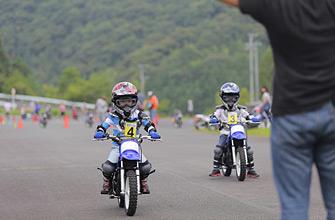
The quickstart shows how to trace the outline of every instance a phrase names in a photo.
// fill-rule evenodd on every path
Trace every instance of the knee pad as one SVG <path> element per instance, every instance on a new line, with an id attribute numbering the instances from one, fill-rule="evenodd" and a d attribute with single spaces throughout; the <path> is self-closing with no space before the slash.
<path id="1" fill-rule="evenodd" d="M 102 164 L 102 170 L 103 174 L 106 178 L 110 178 L 115 171 L 117 166 L 117 164 L 111 163 L 111 162 L 107 160 L 106 162 Z"/>
<path id="2" fill-rule="evenodd" d="M 143 163 L 140 163 L 139 166 L 141 179 L 144 179 L 148 177 L 150 173 L 152 166 L 151 164 L 148 160 Z"/>

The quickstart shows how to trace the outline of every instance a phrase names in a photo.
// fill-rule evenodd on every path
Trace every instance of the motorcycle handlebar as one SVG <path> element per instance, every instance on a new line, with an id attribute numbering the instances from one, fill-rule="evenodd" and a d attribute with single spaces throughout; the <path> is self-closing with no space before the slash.
<path id="1" fill-rule="evenodd" d="M 215 126 L 223 124 L 224 123 L 209 123 L 209 126 Z"/>
<path id="2" fill-rule="evenodd" d="M 94 138 L 93 141 L 105 141 L 110 139 L 118 143 L 119 143 L 123 140 L 128 139 L 130 138 L 123 136 L 120 137 L 111 135 L 107 133 L 106 132 L 106 137 L 102 138 Z M 157 141 L 161 141 L 161 137 L 160 139 L 154 139 L 150 136 L 146 135 L 138 135 L 138 137 L 136 137 L 137 140 L 141 142 L 143 140 Z"/>
<path id="3" fill-rule="evenodd" d="M 262 122 L 255 122 L 251 120 L 247 120 L 242 122 L 241 120 L 239 123 L 246 124 L 258 125 Z M 221 122 L 217 123 L 209 123 L 209 126 L 219 126 L 228 125 L 228 122 L 219 121 Z"/>

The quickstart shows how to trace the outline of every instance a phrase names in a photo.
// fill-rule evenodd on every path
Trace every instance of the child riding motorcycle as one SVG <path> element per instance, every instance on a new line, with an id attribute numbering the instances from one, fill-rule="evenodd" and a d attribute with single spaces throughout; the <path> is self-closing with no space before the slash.
<path id="1" fill-rule="evenodd" d="M 182 119 L 183 115 L 180 109 L 175 109 L 173 116 L 173 122 L 179 129 L 182 125 Z"/>
<path id="2" fill-rule="evenodd" d="M 220 89 L 220 97 L 222 100 L 223 104 L 216 107 L 216 111 L 214 113 L 210 118 L 210 124 L 216 124 L 221 122 L 228 121 L 228 112 L 236 112 L 238 118 L 243 118 L 246 120 L 252 119 L 245 107 L 238 105 L 238 103 L 240 96 L 240 89 L 235 83 L 229 82 L 223 84 Z M 229 129 L 225 126 L 220 126 L 220 135 L 219 140 L 217 144 L 214 149 L 213 171 L 208 175 L 214 177 L 218 176 L 222 176 L 220 170 L 222 166 L 221 161 L 222 161 L 222 157 L 226 150 L 227 145 L 226 144 L 229 133 Z M 249 163 L 248 166 L 248 170 L 247 175 L 250 177 L 259 177 L 254 168 L 253 156 L 253 152 L 249 145 L 247 148 L 247 155 Z"/>
<path id="3" fill-rule="evenodd" d="M 112 110 L 104 122 L 100 125 L 97 128 L 94 138 L 98 139 L 106 137 L 106 132 L 108 128 L 112 127 L 114 136 L 123 135 L 124 133 L 124 122 L 136 122 L 138 128 L 142 125 L 144 126 L 144 130 L 148 132 L 152 139 L 160 139 L 160 135 L 158 134 L 154 125 L 150 120 L 149 116 L 138 109 L 137 101 L 138 103 L 137 88 L 129 82 L 120 82 L 113 87 L 112 92 L 112 97 L 111 101 L 113 106 Z M 104 178 L 103 181 L 103 188 L 100 194 L 108 194 L 111 187 L 109 181 L 118 166 L 118 162 L 120 153 L 118 143 L 113 142 L 111 151 L 106 162 L 102 163 L 102 170 Z M 151 164 L 142 153 L 142 159 L 139 166 L 140 166 L 141 191 L 144 195 L 150 193 L 146 178 L 149 176 L 151 168 Z"/>

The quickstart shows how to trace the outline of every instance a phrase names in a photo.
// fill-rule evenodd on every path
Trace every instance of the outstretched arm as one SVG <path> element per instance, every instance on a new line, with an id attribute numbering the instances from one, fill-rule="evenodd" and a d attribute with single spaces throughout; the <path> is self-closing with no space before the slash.
<path id="1" fill-rule="evenodd" d="M 239 7 L 239 0 L 217 0 L 220 2 L 230 5 L 230 6 Z"/>

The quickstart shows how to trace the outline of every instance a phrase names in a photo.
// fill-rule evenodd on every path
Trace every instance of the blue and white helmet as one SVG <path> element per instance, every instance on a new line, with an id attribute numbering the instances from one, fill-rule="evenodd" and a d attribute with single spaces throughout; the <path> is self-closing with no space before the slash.
<path id="1" fill-rule="evenodd" d="M 235 107 L 236 107 L 240 97 L 240 91 L 239 86 L 232 82 L 228 82 L 223 84 L 220 89 L 220 96 L 223 102 L 223 105 L 229 110 L 235 109 Z"/>

